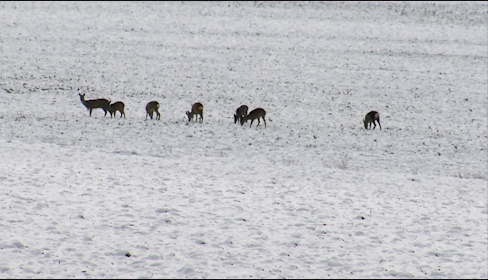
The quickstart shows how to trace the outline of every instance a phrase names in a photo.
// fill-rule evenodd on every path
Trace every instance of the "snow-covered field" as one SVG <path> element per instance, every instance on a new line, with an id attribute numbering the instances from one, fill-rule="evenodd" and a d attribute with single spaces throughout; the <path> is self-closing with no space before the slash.
<path id="1" fill-rule="evenodd" d="M 484 2 L 130 2 L 0 2 L 0 278 L 488 278 L 488 150 L 488 3 Z M 107 118 L 99 108 L 90 117 L 77 94 L 85 93 L 87 99 L 105 98 L 126 103 L 126 118 Z M 234 124 L 233 113 L 242 104 L 266 109 L 267 127 Z M 371 109 L 380 112 L 382 129 L 364 130 L 362 119 Z M 197 100 L 204 104 L 204 123 L 189 122 L 186 113 Z M 161 120 L 145 120 L 145 105 L 154 99 L 161 103 Z"/>

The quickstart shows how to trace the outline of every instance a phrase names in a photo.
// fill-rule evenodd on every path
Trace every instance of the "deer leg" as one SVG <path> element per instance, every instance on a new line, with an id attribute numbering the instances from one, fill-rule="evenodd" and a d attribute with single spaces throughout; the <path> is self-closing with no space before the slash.
<path id="1" fill-rule="evenodd" d="M 92 111 L 92 109 L 89 110 L 89 114 L 91 117 Z"/>
<path id="2" fill-rule="evenodd" d="M 263 120 L 265 124 L 265 128 L 266 126 L 266 121 L 264 117 L 263 116 Z"/>
<path id="3" fill-rule="evenodd" d="M 379 120 L 378 118 L 378 123 L 381 131 L 381 125 Z"/>

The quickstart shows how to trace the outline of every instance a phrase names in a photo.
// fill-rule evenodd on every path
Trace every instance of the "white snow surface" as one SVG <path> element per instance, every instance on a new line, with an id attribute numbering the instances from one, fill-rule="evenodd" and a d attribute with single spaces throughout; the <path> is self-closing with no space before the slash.
<path id="1" fill-rule="evenodd" d="M 0 2 L 0 278 L 488 278 L 487 118 L 488 98 L 488 3 L 480 2 Z M 104 116 L 102 109 L 95 109 L 90 118 L 77 93 L 85 93 L 87 99 L 105 98 L 126 103 L 126 118 Z M 234 124 L 233 113 L 241 105 L 265 108 L 267 125 Z M 185 113 L 197 100 L 204 105 L 204 123 L 189 122 Z M 362 119 L 371 110 L 379 111 L 382 129 L 364 130 Z M 161 120 L 145 120 L 145 105 L 154 99 L 161 103 Z"/>

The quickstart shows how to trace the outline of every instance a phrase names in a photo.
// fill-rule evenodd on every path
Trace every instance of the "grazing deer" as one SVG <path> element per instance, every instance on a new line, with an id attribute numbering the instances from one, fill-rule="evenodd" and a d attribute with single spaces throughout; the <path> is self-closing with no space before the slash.
<path id="1" fill-rule="evenodd" d="M 266 112 L 264 109 L 260 108 L 257 108 L 253 110 L 246 116 L 242 117 L 240 121 L 242 125 L 250 119 L 251 121 L 250 127 L 251 127 L 254 120 L 257 119 L 258 121 L 258 123 L 256 127 L 260 125 L 260 118 L 262 118 L 265 124 L 265 128 L 266 126 L 266 122 L 265 118 Z"/>
<path id="2" fill-rule="evenodd" d="M 153 114 L 155 111 L 157 115 L 156 118 L 158 120 L 159 120 L 161 115 L 160 114 L 158 110 L 160 107 L 160 103 L 156 101 L 150 101 L 146 106 L 146 121 L 148 116 L 149 115 L 152 120 L 153 118 Z"/>
<path id="3" fill-rule="evenodd" d="M 83 104 L 89 111 L 89 115 L 91 116 L 92 112 L 92 110 L 96 108 L 100 108 L 104 110 L 106 117 L 107 112 L 109 109 L 110 100 L 106 99 L 99 99 L 85 100 L 85 94 L 80 94 L 79 92 L 80 99 Z"/>
<path id="4" fill-rule="evenodd" d="M 125 119 L 125 111 L 124 113 L 125 104 L 122 102 L 119 101 L 109 105 L 108 111 L 110 112 L 111 117 L 116 117 L 116 112 L 119 111 L 120 113 L 120 117 L 124 116 Z"/>
<path id="5" fill-rule="evenodd" d="M 239 120 L 240 123 L 241 118 L 247 116 L 248 108 L 248 106 L 246 105 L 241 105 L 238 109 L 237 107 L 236 113 L 234 115 L 234 121 L 236 124 Z"/>
<path id="6" fill-rule="evenodd" d="M 380 117 L 379 113 L 376 111 L 369 111 L 371 112 L 367 113 L 363 121 L 365 130 L 366 129 L 371 129 L 371 122 L 374 125 L 373 130 L 376 128 L 376 124 L 375 122 L 377 121 L 380 127 L 380 131 L 381 130 Z"/>
<path id="7" fill-rule="evenodd" d="M 192 121 L 194 114 L 195 116 L 196 121 L 198 121 L 198 115 L 200 115 L 200 122 L 203 122 L 203 111 L 204 107 L 201 102 L 196 102 L 198 103 L 193 104 L 191 111 L 192 112 L 188 111 L 186 113 L 188 117 L 188 121 Z"/>

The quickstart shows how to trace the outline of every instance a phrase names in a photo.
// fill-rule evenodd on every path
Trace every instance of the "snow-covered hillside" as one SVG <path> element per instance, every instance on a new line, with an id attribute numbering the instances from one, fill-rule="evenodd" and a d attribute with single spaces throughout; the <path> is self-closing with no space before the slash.
<path id="1" fill-rule="evenodd" d="M 488 202 L 487 110 L 488 106 L 488 4 L 484 2 L 50 2 L 0 2 L 0 198 L 0 277 L 5 278 L 466 278 L 487 278 Z M 85 93 L 87 99 L 102 98 L 125 102 L 126 118 L 111 118 L 96 108 L 90 116 L 77 94 Z M 241 104 L 266 109 L 267 127 L 235 124 L 233 114 Z M 371 109 L 380 112 L 382 129 L 364 130 L 362 119 Z M 186 113 L 196 101 L 204 105 L 204 123 L 189 122 Z M 147 102 L 160 101 L 161 120 L 145 120 Z"/>

